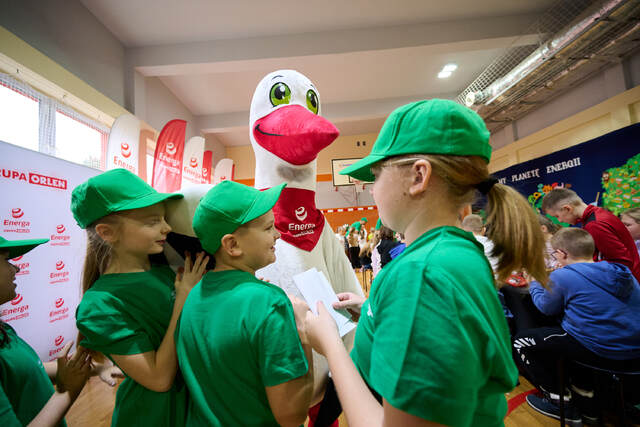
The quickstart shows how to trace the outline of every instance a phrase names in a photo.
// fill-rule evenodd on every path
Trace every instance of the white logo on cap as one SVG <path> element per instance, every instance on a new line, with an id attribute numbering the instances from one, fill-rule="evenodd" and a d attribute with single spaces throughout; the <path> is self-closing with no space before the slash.
<path id="1" fill-rule="evenodd" d="M 295 214 L 296 218 L 300 221 L 304 221 L 307 217 L 307 213 L 305 208 L 303 205 L 295 210 Z"/>

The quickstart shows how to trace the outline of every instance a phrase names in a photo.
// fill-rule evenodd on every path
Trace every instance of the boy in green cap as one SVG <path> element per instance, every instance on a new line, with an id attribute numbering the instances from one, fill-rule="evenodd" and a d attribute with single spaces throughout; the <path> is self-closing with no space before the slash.
<path id="1" fill-rule="evenodd" d="M 51 426 L 65 425 L 63 417 L 78 396 L 85 384 L 91 372 L 90 358 L 85 349 L 79 348 L 71 358 L 66 358 L 73 341 L 68 342 L 57 361 L 43 364 L 34 350 L 18 336 L 13 328 L 0 320 L 0 425 L 7 427 L 32 425 Z M 16 285 L 14 281 L 19 268 L 8 261 L 25 254 L 41 244 L 46 243 L 49 239 L 37 239 L 10 241 L 0 237 L 0 305 L 10 301 L 16 297 Z M 52 385 L 52 380 L 56 381 L 57 392 Z"/>
<path id="2" fill-rule="evenodd" d="M 274 225 L 273 208 L 285 184 L 262 191 L 231 181 L 223 181 L 208 192 L 197 207 L 193 222 L 193 228 L 204 249 L 215 256 L 215 269 L 207 273 L 189 296 L 183 310 L 177 332 L 177 351 L 181 370 L 190 393 L 190 401 L 187 422 L 189 426 L 276 425 L 299 425 L 304 422 L 312 395 L 313 382 L 311 349 L 299 324 L 308 308 L 305 303 L 294 298 L 290 301 L 280 288 L 255 278 L 255 271 L 275 261 L 275 242 L 280 236 Z"/>
<path id="3" fill-rule="evenodd" d="M 161 254 L 171 228 L 165 221 L 165 201 L 182 198 L 182 194 L 167 194 L 159 193 L 137 176 L 124 169 L 114 169 L 93 177 L 76 187 L 72 193 L 71 210 L 78 225 L 87 230 L 87 251 L 83 271 L 82 283 L 84 294 L 76 312 L 76 323 L 81 335 L 81 345 L 106 356 L 122 369 L 127 378 L 119 385 L 111 426 L 183 426 L 186 418 L 186 392 L 183 382 L 176 380 L 177 360 L 174 337 L 176 324 L 186 297 L 204 273 L 208 259 L 203 253 L 198 254 L 192 265 L 190 256 L 185 257 L 184 272 L 177 277 L 168 265 L 150 256 Z"/>
<path id="4" fill-rule="evenodd" d="M 318 316 L 308 311 L 305 325 L 307 336 L 315 350 L 326 355 L 338 395 L 350 425 L 404 425 L 501 426 L 507 410 L 505 395 L 516 385 L 517 370 L 512 359 L 508 328 L 496 293 L 493 273 L 480 244 L 471 234 L 460 229 L 460 218 L 468 214 L 477 189 L 488 196 L 490 236 L 496 244 L 495 256 L 499 257 L 498 276 L 504 278 L 514 270 L 524 269 L 545 284 L 547 278 L 543 257 L 544 240 L 533 211 L 526 200 L 514 190 L 499 184 L 489 176 L 487 166 L 490 156 L 489 134 L 481 118 L 474 112 L 452 101 L 435 99 L 408 104 L 395 110 L 385 122 L 370 155 L 340 172 L 365 181 L 374 181 L 372 193 L 383 224 L 404 234 L 407 246 L 404 252 L 383 268 L 374 280 L 368 300 L 349 294 L 340 294 L 333 308 L 346 308 L 361 314 L 351 359 L 338 339 L 335 324 L 322 304 L 318 305 Z M 367 384 L 380 396 L 377 402 Z"/>

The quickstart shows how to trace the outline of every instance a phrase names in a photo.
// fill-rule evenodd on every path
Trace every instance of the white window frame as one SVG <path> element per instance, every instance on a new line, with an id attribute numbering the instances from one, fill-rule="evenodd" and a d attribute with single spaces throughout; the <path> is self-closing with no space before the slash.
<path id="1" fill-rule="evenodd" d="M 56 130 L 56 111 L 59 111 L 75 120 L 100 132 L 103 134 L 102 144 L 100 156 L 101 160 L 101 170 L 104 170 L 106 166 L 106 147 L 110 128 L 80 113 L 66 105 L 56 100 L 45 95 L 26 84 L 15 79 L 8 74 L 0 73 L 0 83 L 6 86 L 10 89 L 37 100 L 39 105 L 39 152 L 49 155 L 55 156 L 56 150 L 55 144 Z"/>

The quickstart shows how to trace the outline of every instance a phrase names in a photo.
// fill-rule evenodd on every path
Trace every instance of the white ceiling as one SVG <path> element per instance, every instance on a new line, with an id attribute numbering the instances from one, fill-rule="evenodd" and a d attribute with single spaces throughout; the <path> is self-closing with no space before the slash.
<path id="1" fill-rule="evenodd" d="M 344 135 L 377 132 L 384 118 L 396 107 L 410 101 L 432 97 L 455 97 L 488 65 L 510 45 L 535 43 L 537 36 L 525 32 L 556 0 L 438 0 L 327 0 L 320 2 L 249 0 L 224 1 L 198 0 L 82 0 L 86 7 L 125 45 L 128 64 L 144 77 L 158 77 L 196 118 L 196 126 L 202 133 L 213 133 L 226 145 L 248 145 L 248 110 L 255 87 L 265 74 L 280 68 L 293 68 L 308 76 L 318 87 L 324 115 L 335 122 Z M 452 61 L 460 67 L 449 79 L 440 80 L 436 76 L 441 67 Z M 130 81 L 139 84 L 145 80 L 129 76 Z"/>

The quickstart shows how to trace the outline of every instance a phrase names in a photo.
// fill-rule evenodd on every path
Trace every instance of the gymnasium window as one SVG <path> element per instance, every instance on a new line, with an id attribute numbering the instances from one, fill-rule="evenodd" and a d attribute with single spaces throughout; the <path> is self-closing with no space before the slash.
<path id="1" fill-rule="evenodd" d="M 106 150 L 109 131 L 108 127 L 37 91 L 31 87 L 5 74 L 0 74 L 0 115 L 3 119 L 0 128 L 0 140 L 18 146 L 51 155 L 96 169 L 105 170 Z"/>
<path id="2" fill-rule="evenodd" d="M 32 150 L 38 151 L 39 145 L 39 101 L 16 89 L 12 88 L 0 81 L 0 117 L 2 117 L 2 126 L 0 126 L 0 141 L 5 141 Z"/>
<path id="3" fill-rule="evenodd" d="M 82 164 L 97 169 L 105 170 L 103 151 L 106 149 L 107 139 L 107 134 L 80 120 L 58 110 L 55 114 L 56 125 L 55 148 L 55 156 L 75 163 Z"/>

